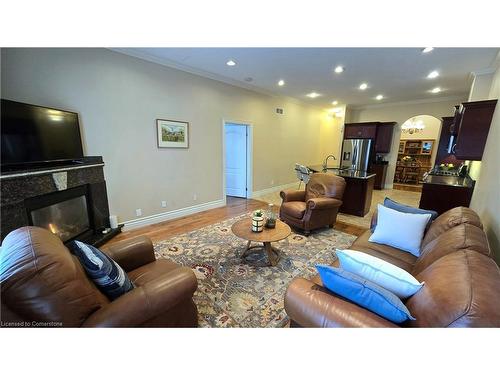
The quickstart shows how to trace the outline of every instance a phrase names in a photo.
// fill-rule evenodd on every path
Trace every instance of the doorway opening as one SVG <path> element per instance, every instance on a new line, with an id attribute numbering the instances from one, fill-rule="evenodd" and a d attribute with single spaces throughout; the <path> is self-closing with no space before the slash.
<path id="1" fill-rule="evenodd" d="M 252 127 L 248 124 L 229 121 L 224 121 L 223 125 L 224 129 L 224 181 L 223 185 L 224 193 L 227 202 L 227 197 L 242 198 L 246 199 L 251 197 L 252 177 L 252 142 Z"/>
<path id="2" fill-rule="evenodd" d="M 441 121 L 436 117 L 429 115 L 418 115 L 410 118 L 403 123 L 401 127 L 397 161 L 394 178 L 394 189 L 407 190 L 420 192 L 422 189 L 422 182 L 425 173 L 431 170 L 434 165 L 440 136 L 441 126 Z"/>

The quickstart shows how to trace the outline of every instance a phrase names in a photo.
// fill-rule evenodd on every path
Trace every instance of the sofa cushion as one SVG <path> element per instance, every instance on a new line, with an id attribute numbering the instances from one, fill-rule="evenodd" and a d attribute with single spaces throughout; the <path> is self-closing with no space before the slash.
<path id="1" fill-rule="evenodd" d="M 413 214 L 400 212 L 396 210 L 388 208 L 382 205 L 378 204 L 377 208 L 378 212 L 378 221 L 374 232 L 370 237 L 368 241 L 389 245 L 410 253 L 419 257 L 421 243 L 424 233 L 427 224 L 431 218 L 431 214 Z"/>
<path id="2" fill-rule="evenodd" d="M 417 320 L 409 322 L 409 326 L 422 327 L 500 327 L 500 271 L 493 259 L 476 251 L 468 250 L 459 250 L 442 257 L 433 263 L 415 277 L 420 281 L 425 283 L 425 287 L 407 300 L 406 305 Z"/>
<path id="3" fill-rule="evenodd" d="M 73 241 L 67 245 L 71 251 L 79 260 L 88 276 L 96 285 L 101 292 L 106 295 L 109 299 L 113 300 L 128 292 L 134 288 L 134 286 L 123 269 L 113 260 L 107 255 L 98 249 L 92 246 L 79 241 Z"/>
<path id="4" fill-rule="evenodd" d="M 387 245 L 369 242 L 368 240 L 371 235 L 371 231 L 367 230 L 360 236 L 356 239 L 350 247 L 350 249 L 361 251 L 389 262 L 409 272 L 412 270 L 418 258 L 407 252 L 402 251 Z"/>
<path id="5" fill-rule="evenodd" d="M 284 214 L 291 216 L 298 219 L 302 219 L 306 210 L 306 203 L 304 202 L 296 201 L 292 201 L 290 202 L 286 202 L 282 204 L 281 209 Z"/>
<path id="6" fill-rule="evenodd" d="M 366 279 L 342 269 L 323 265 L 316 265 L 324 286 L 331 291 L 383 317 L 395 323 L 400 323 L 410 319 L 414 319 L 406 307 L 396 295 L 372 282 Z"/>
<path id="7" fill-rule="evenodd" d="M 462 249 L 477 251 L 487 256 L 491 256 L 491 252 L 485 232 L 476 226 L 468 224 L 461 224 L 450 229 L 426 245 L 422 250 L 421 255 L 418 259 L 412 272 L 414 275 L 419 273 L 440 258 L 446 255 Z"/>
<path id="8" fill-rule="evenodd" d="M 423 285 L 408 272 L 392 264 L 377 257 L 361 252 L 353 250 L 345 250 L 337 249 L 336 254 L 340 260 L 341 268 L 364 278 L 376 284 L 393 293 L 400 298 L 408 298 L 417 292 Z"/>
<path id="9" fill-rule="evenodd" d="M 479 217 L 472 209 L 465 207 L 456 207 L 443 213 L 434 220 L 427 231 L 422 242 L 422 248 L 432 241 L 440 235 L 455 226 L 465 223 L 476 226 L 481 229 L 483 228 Z"/>
<path id="10" fill-rule="evenodd" d="M 171 271 L 180 267 L 179 265 L 171 261 L 164 259 L 159 259 L 155 261 L 135 269 L 127 274 L 129 277 L 136 286 L 141 286 L 151 281 L 155 280 Z"/>
<path id="11" fill-rule="evenodd" d="M 306 187 L 305 199 L 306 203 L 309 199 L 322 197 L 335 198 L 341 200 L 346 186 L 345 180 L 341 177 L 330 173 L 313 173 Z"/>
<path id="12" fill-rule="evenodd" d="M 436 219 L 438 215 L 437 211 L 430 210 L 426 210 L 407 205 L 402 204 L 395 201 L 387 197 L 384 200 L 383 206 L 396 210 L 400 212 L 408 213 L 421 214 L 431 214 L 431 218 L 428 223 L 426 229 L 428 229 L 432 221 Z M 377 209 L 373 214 L 370 226 L 370 228 L 373 233 L 377 224 Z"/>

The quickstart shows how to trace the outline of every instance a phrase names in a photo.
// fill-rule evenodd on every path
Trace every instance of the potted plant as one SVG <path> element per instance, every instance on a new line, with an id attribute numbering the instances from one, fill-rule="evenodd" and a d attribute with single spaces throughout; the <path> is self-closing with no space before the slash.
<path id="1" fill-rule="evenodd" d="M 263 231 L 264 223 L 264 212 L 261 210 L 257 210 L 253 212 L 252 221 L 252 231 L 255 232 L 261 232 Z"/>

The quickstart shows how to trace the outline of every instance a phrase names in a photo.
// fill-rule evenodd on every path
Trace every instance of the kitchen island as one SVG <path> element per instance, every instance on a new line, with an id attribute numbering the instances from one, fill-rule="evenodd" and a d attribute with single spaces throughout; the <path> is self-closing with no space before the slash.
<path id="1" fill-rule="evenodd" d="M 437 211 L 439 215 L 452 208 L 460 206 L 469 207 L 475 185 L 475 181 L 468 176 L 435 175 L 429 174 L 424 178 L 422 192 L 419 207 L 425 209 Z"/>
<path id="2" fill-rule="evenodd" d="M 371 206 L 372 196 L 376 174 L 367 172 L 334 168 L 325 168 L 321 165 L 313 165 L 307 167 L 313 172 L 331 173 L 344 178 L 346 182 L 346 188 L 342 199 L 343 203 L 339 211 L 343 213 L 362 217 L 368 214 Z"/>

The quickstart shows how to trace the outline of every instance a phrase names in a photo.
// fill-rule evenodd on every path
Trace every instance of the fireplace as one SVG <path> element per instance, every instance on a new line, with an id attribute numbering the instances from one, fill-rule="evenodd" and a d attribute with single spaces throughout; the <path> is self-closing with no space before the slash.
<path id="1" fill-rule="evenodd" d="M 63 242 L 68 241 L 91 231 L 91 227 L 89 211 L 90 210 L 87 197 L 88 193 L 87 185 L 76 187 L 76 188 L 35 197 L 27 200 L 25 204 L 28 211 L 29 220 L 31 225 L 45 228 L 49 230 L 60 237 Z"/>
<path id="2" fill-rule="evenodd" d="M 96 156 L 86 156 L 79 165 L 45 167 L 40 169 L 31 169 L 20 171 L 2 171 L 0 175 L 0 183 L 1 192 L 0 196 L 1 208 L 0 232 L 2 240 L 10 232 L 20 227 L 31 225 L 42 227 L 56 234 L 65 242 L 75 239 L 88 243 L 95 246 L 100 246 L 121 231 L 122 225 L 115 229 L 109 229 L 109 212 L 105 179 L 104 178 L 102 157 Z"/>

